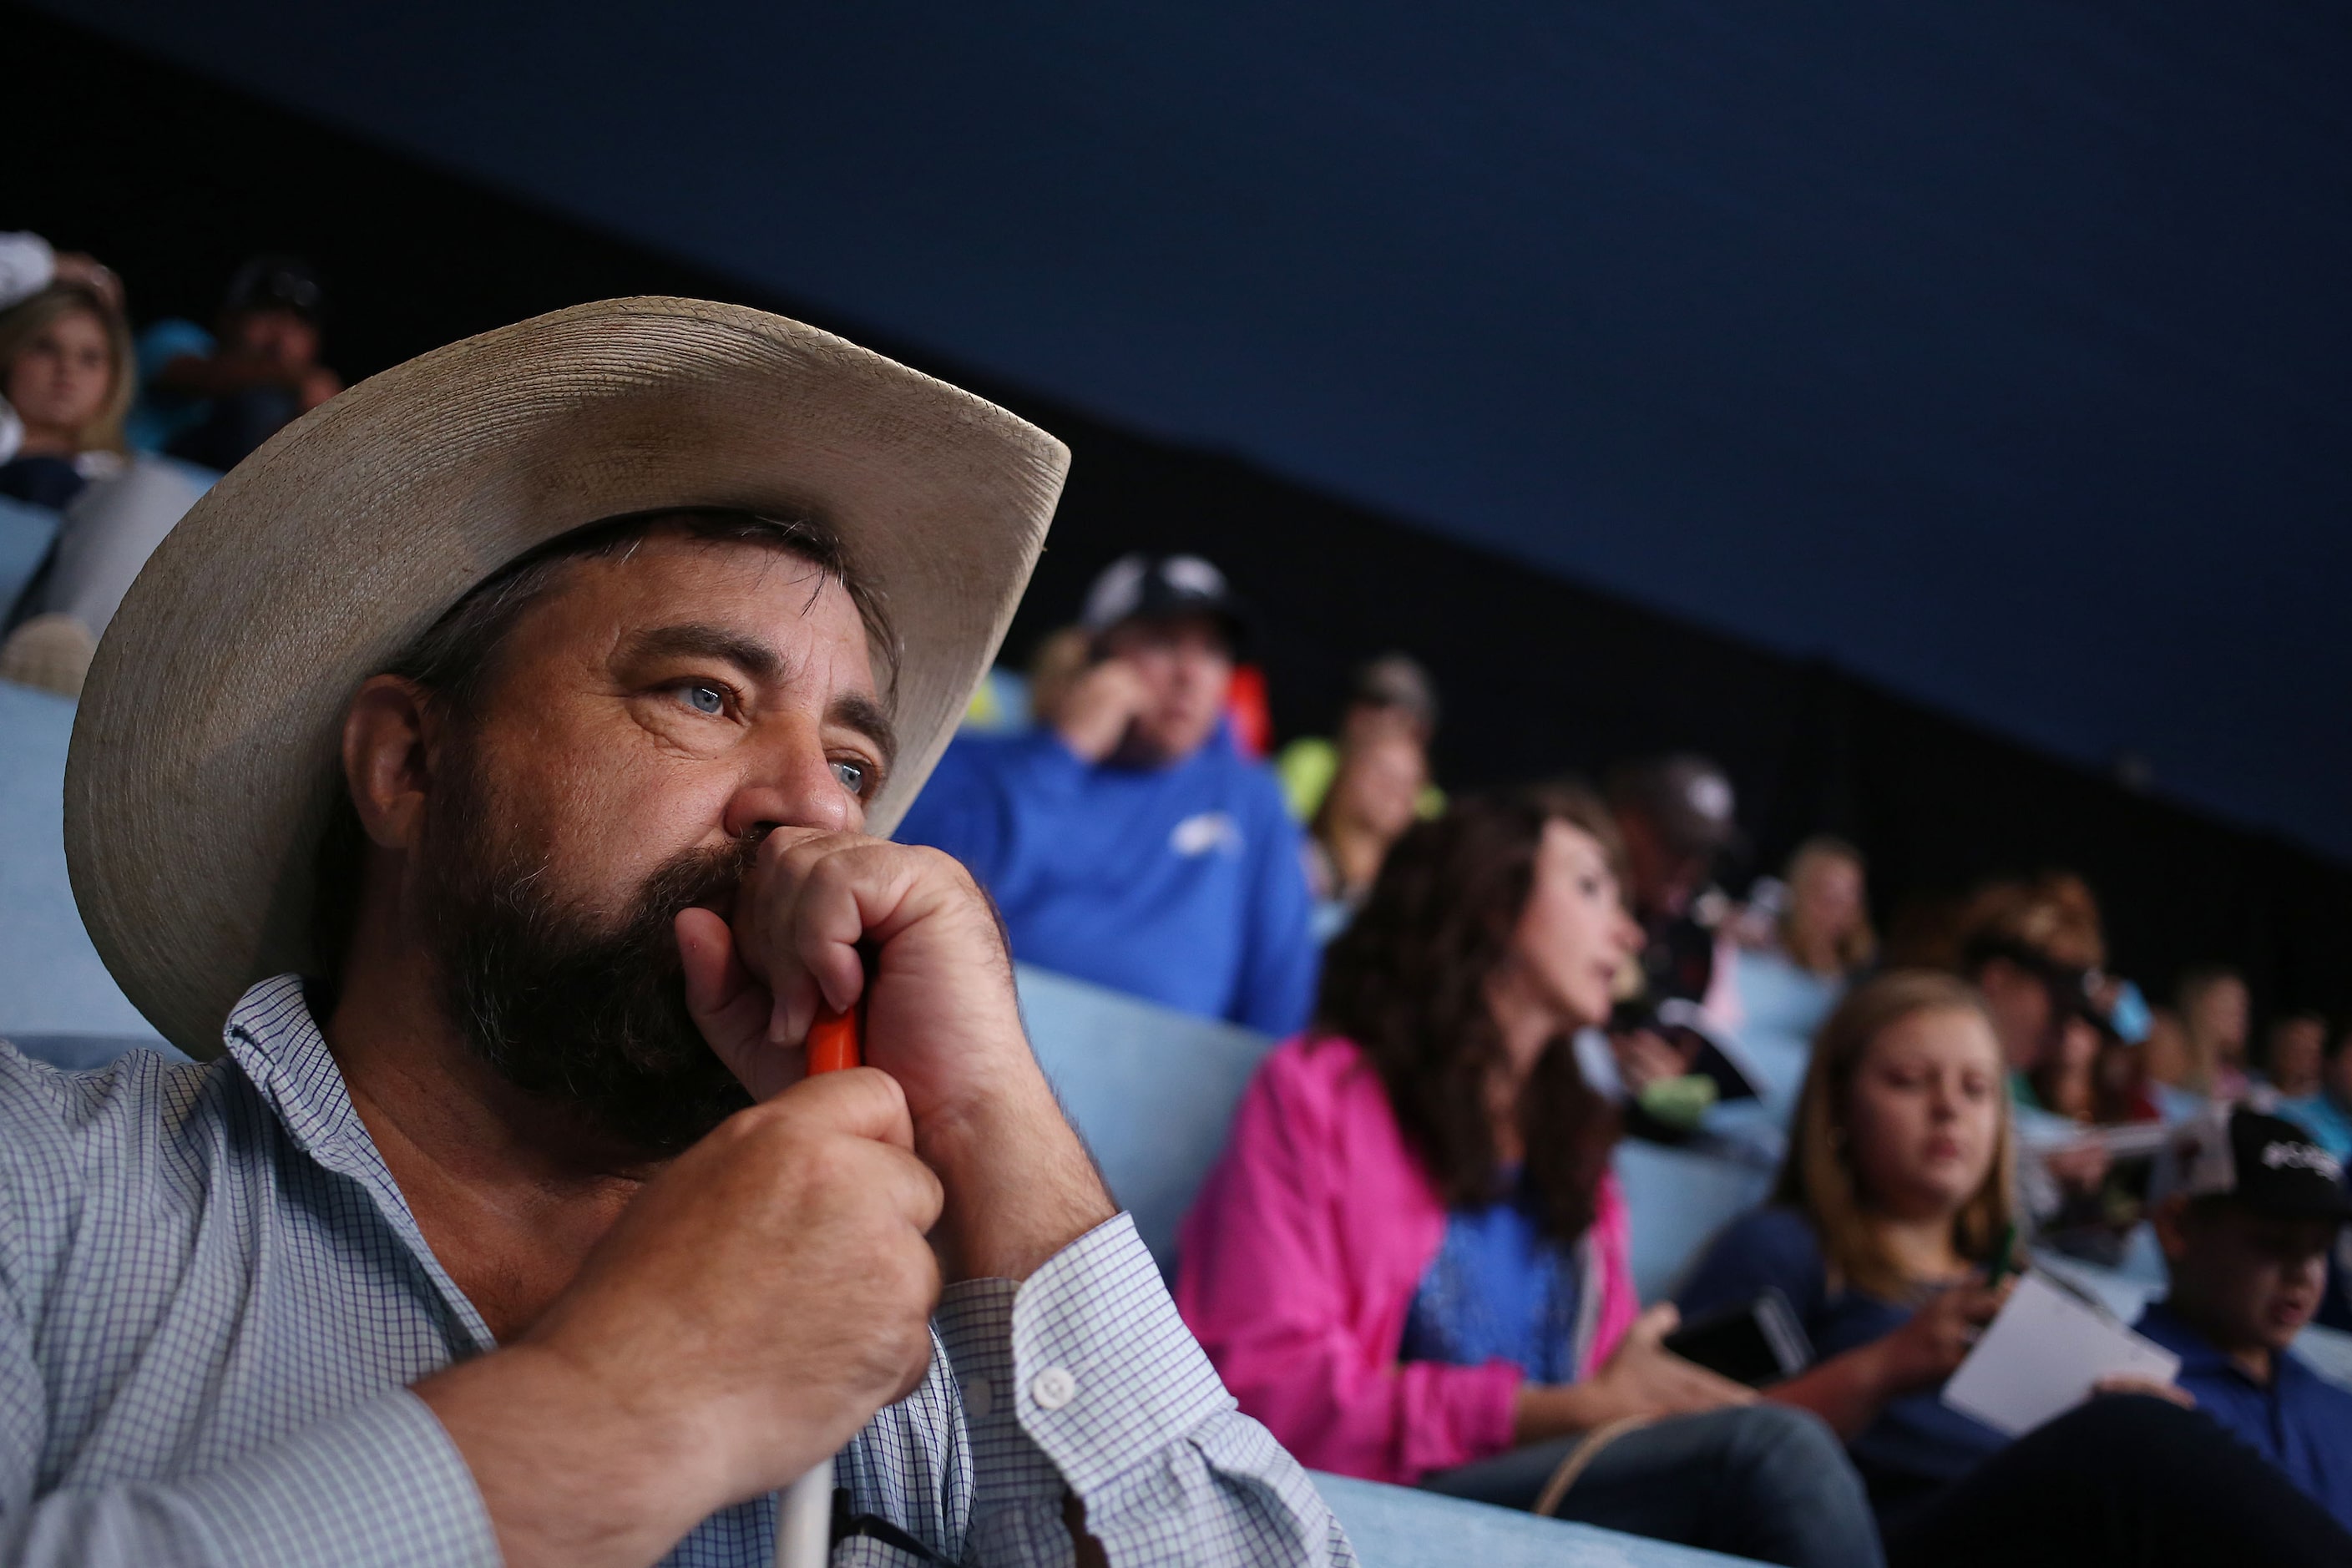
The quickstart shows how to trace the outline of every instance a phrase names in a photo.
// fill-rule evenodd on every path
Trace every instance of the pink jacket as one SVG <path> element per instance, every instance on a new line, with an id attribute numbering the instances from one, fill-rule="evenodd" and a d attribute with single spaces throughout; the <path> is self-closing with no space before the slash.
<path id="1" fill-rule="evenodd" d="M 1231 1140 L 1181 1227 L 1175 1298 L 1181 1312 L 1245 1412 L 1260 1421 L 1306 1465 L 1343 1474 L 1409 1485 L 1426 1474 L 1495 1455 L 1511 1447 L 1519 1369 L 1503 1362 L 1471 1367 L 1398 1361 L 1409 1304 L 1441 1243 L 1447 1218 L 1440 1198 L 1403 1140 L 1381 1082 L 1352 1042 L 1303 1036 L 1282 1044 L 1261 1065 L 1238 1110 Z M 1636 1316 L 1625 1207 L 1613 1173 L 1602 1180 L 1594 1224 L 1579 1246 L 1583 1281 L 1579 1377 L 1601 1363 Z"/>

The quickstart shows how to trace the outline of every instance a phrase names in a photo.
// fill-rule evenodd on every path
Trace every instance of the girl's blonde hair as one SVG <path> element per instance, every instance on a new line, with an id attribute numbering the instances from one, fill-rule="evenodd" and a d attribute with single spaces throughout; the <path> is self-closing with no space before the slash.
<path id="1" fill-rule="evenodd" d="M 1775 1201 L 1801 1210 L 1820 1239 L 1833 1289 L 1851 1289 L 1887 1300 L 1901 1300 L 1914 1287 L 1883 1249 L 1853 1168 L 1846 1122 L 1853 1083 L 1870 1046 L 1884 1032 L 1909 1017 L 1931 1012 L 1961 1012 L 1993 1025 L 1979 995 L 1963 981 L 1939 973 L 1915 970 L 1886 973 L 1858 986 L 1833 1011 L 1816 1037 L 1787 1153 L 1775 1190 Z M 1971 1261 L 1986 1262 L 2011 1222 L 2015 1142 L 2006 1083 L 1996 1080 L 1997 1124 L 1994 1162 L 1981 1184 L 1954 1217 L 1955 1250 Z"/>
<path id="2" fill-rule="evenodd" d="M 111 380 L 109 393 L 97 413 L 75 434 L 76 451 L 103 450 L 121 453 L 127 449 L 123 424 L 136 391 L 136 369 L 131 335 L 124 315 L 99 295 L 73 284 L 53 284 L 0 314 L 0 389 L 5 384 L 17 362 L 39 333 L 58 321 L 77 313 L 87 313 L 98 319 L 108 339 Z"/>

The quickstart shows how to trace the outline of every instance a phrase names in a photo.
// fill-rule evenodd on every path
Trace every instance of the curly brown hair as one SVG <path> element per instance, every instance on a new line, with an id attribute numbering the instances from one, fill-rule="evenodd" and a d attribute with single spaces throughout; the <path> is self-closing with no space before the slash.
<path id="1" fill-rule="evenodd" d="M 1515 933 L 1533 887 L 1537 857 L 1548 823 L 1561 820 L 1594 837 L 1616 868 L 1621 850 L 1612 817 L 1591 789 L 1570 783 L 1493 793 L 1459 799 L 1442 817 L 1416 824 L 1391 847 L 1360 911 L 1327 951 L 1313 1033 L 1354 1042 L 1378 1073 L 1404 1136 L 1449 1207 L 1489 1203 L 1502 1194 L 1500 1162 L 1488 1108 L 1488 1084 L 1504 1061 L 1504 1043 L 1489 1010 L 1487 983 L 1509 958 Z M 1520 1100 L 1528 1182 L 1548 1235 L 1564 1243 L 1578 1239 L 1592 1222 L 1596 1193 L 1618 1133 L 1617 1113 L 1581 1075 L 1570 1034 L 1550 1043 L 1530 1073 Z"/>

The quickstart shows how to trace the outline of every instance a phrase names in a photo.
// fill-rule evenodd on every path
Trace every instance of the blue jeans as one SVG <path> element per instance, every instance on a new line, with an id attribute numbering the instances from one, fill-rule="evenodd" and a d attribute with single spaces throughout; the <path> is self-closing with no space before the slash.
<path id="1" fill-rule="evenodd" d="M 1557 1516 L 1632 1534 L 1799 1568 L 1883 1568 L 1877 1529 L 1864 1487 L 1836 1437 L 1819 1417 L 1787 1407 L 1760 1405 L 1663 1420 L 1625 1434 L 1601 1448 L 1563 1499 Z M 1496 1458 L 1434 1474 L 1422 1486 L 1444 1494 L 1519 1509 L 1531 1507 L 1549 1478 L 1580 1439 L 1570 1437 L 1516 1449 Z"/>

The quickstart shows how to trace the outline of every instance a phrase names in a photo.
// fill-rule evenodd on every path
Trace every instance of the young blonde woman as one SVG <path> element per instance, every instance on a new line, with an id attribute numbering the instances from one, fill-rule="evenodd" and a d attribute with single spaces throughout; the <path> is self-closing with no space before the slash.
<path id="1" fill-rule="evenodd" d="M 17 605 L 0 604 L 0 623 L 21 622 L 0 647 L 0 675 L 77 692 L 91 650 L 145 560 L 202 492 L 185 471 L 157 459 L 127 454 L 122 423 L 134 392 L 131 339 L 121 308 L 107 293 L 79 282 L 55 283 L 0 313 L 0 392 L 11 411 L 16 444 L 0 463 L 0 496 L 60 513 L 54 549 Z"/>
<path id="2" fill-rule="evenodd" d="M 0 456 L 0 496 L 62 511 L 94 480 L 120 474 L 124 463 L 123 419 L 134 392 L 131 339 L 121 311 L 90 288 L 54 283 L 0 314 L 0 389 L 19 427 L 14 449 Z"/>
<path id="3" fill-rule="evenodd" d="M 1408 830 L 1389 853 L 1357 918 L 1328 949 L 1314 1026 L 1267 1058 L 1239 1108 L 1231 1141 L 1181 1231 L 1176 1301 L 1239 1404 L 1309 1466 L 1527 1509 L 1572 1470 L 1558 1515 L 1774 1563 L 1874 1564 L 1878 1550 L 1863 1491 L 1828 1430 L 1799 1412 L 1755 1405 L 1749 1392 L 1663 1350 L 1672 1310 L 1637 1310 L 1624 1203 L 1610 1167 L 1615 1118 L 1580 1074 L 1572 1037 L 1608 1017 L 1617 975 L 1640 942 L 1620 897 L 1612 820 L 1589 792 L 1551 789 L 1469 799 Z"/>
<path id="4" fill-rule="evenodd" d="M 1986 1277 L 2011 1224 L 2012 1138 L 2002 1043 L 1982 998 L 1959 980 L 1937 973 L 1895 972 L 1867 982 L 1847 996 L 1821 1030 L 1773 1204 L 1737 1221 L 1710 1249 L 1680 1298 L 1686 1318 L 1780 1289 L 1814 1343 L 1815 1363 L 1768 1392 L 1769 1400 L 1815 1412 L 1843 1436 L 1869 1489 L 1895 1568 L 1968 1563 L 2170 1563 L 2352 1561 L 2312 1552 L 2352 1546 L 2323 1511 L 2201 1416 L 2143 1386 L 2095 1401 L 2017 1442 L 1940 1403 L 1939 1391 L 2007 1296 Z"/>
<path id="5" fill-rule="evenodd" d="M 1841 984 L 1869 967 L 1876 956 L 1877 940 L 1870 921 L 1865 891 L 1865 865 L 1861 852 L 1845 840 L 1824 835 L 1807 839 L 1792 855 L 1786 872 L 1787 904 L 1777 924 L 1776 934 L 1780 951 L 1793 965 L 1819 979 Z"/>

